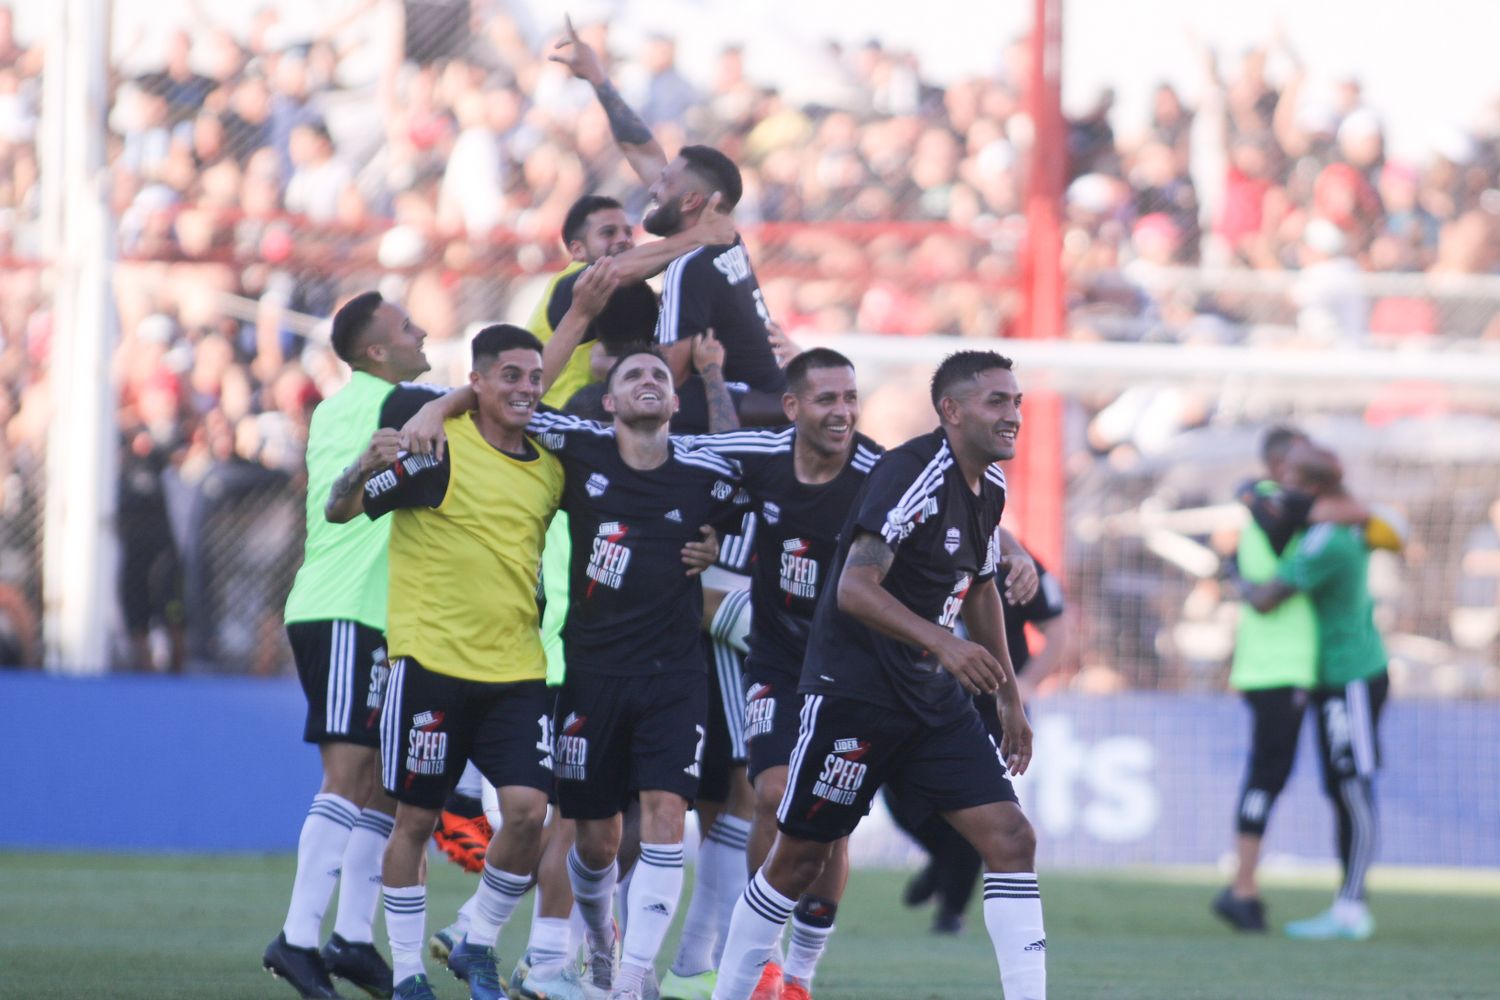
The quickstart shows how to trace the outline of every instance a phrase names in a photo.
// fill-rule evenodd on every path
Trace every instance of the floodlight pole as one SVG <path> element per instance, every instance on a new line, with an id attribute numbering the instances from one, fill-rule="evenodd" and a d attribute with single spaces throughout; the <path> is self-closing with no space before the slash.
<path id="1" fill-rule="evenodd" d="M 111 0 L 59 0 L 47 49 L 48 97 L 43 176 L 57 186 L 56 197 L 47 196 L 50 256 L 56 263 L 53 288 L 54 318 L 49 374 L 52 409 L 47 445 L 44 550 L 43 632 L 48 670 L 81 674 L 101 673 L 107 668 L 114 609 L 114 513 L 118 455 L 114 389 L 109 365 L 117 327 L 111 290 L 113 247 L 106 163 Z"/>

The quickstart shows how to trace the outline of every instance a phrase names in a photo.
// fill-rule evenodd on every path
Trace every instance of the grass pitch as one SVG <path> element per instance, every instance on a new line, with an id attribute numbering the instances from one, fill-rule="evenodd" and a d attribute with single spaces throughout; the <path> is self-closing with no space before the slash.
<path id="1" fill-rule="evenodd" d="M 1500 997 L 1500 897 L 1494 876 L 1478 876 L 1445 886 L 1425 878 L 1408 887 L 1377 879 L 1373 907 L 1380 929 L 1371 943 L 1295 943 L 1279 936 L 1237 937 L 1212 918 L 1207 907 L 1218 881 L 1206 873 L 1042 873 L 1049 942 L 1049 993 L 1056 999 L 1326 1000 L 1384 998 L 1411 1000 Z M 0 853 L 0 998 L 193 998 L 197 1000 L 290 1000 L 294 992 L 260 970 L 260 954 L 281 923 L 294 865 L 291 855 L 204 857 Z M 898 901 L 905 874 L 856 871 L 816 985 L 817 1000 L 940 1000 L 1000 996 L 994 959 L 976 898 L 965 933 L 953 939 L 928 935 L 929 912 L 904 910 Z M 1266 893 L 1273 923 L 1310 914 L 1327 905 L 1332 883 L 1314 886 L 1272 886 Z M 448 918 L 475 885 L 471 877 L 434 858 L 428 925 Z M 527 903 L 501 940 L 503 973 L 523 945 L 531 909 Z M 440 998 L 464 997 L 460 983 L 432 969 Z"/>

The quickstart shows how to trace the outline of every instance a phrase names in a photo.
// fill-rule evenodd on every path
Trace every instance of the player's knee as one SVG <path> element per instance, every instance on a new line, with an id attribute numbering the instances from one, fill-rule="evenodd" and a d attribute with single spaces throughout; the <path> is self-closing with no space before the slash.
<path id="1" fill-rule="evenodd" d="M 786 776 L 784 769 L 778 773 L 767 772 L 758 776 L 755 787 L 755 809 L 757 818 L 764 816 L 770 818 L 773 822 L 785 792 Z"/>
<path id="2" fill-rule="evenodd" d="M 579 822 L 575 845 L 578 856 L 586 866 L 593 870 L 601 870 L 614 862 L 620 851 L 621 839 L 618 826 L 611 827 L 604 823 L 589 823 Z"/>
<path id="3" fill-rule="evenodd" d="M 538 802 L 529 801 L 507 804 L 503 809 L 501 830 L 509 833 L 516 839 L 531 842 L 539 842 L 545 827 L 547 812 L 547 804 L 544 797 Z"/>
<path id="4" fill-rule="evenodd" d="M 832 845 L 810 841 L 796 840 L 781 836 L 776 842 L 765 866 L 767 877 L 777 889 L 793 897 L 800 896 L 821 874 L 831 854 Z"/>
<path id="5" fill-rule="evenodd" d="M 1005 820 L 993 829 L 983 845 L 978 845 L 988 871 L 1031 871 L 1035 869 L 1036 838 L 1034 829 L 1018 809 L 1007 811 Z"/>
<path id="6" fill-rule="evenodd" d="M 406 805 L 402 805 L 397 808 L 391 839 L 425 846 L 427 839 L 431 837 L 436 828 L 440 811 Z"/>

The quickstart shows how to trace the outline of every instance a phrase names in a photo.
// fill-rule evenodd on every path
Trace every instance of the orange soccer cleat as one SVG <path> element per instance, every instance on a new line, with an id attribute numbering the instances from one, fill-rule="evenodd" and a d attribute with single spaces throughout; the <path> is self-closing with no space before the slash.
<path id="1" fill-rule="evenodd" d="M 751 1000 L 784 1000 L 783 989 L 783 979 L 781 967 L 774 962 L 770 962 L 764 968 L 762 975 L 751 996 Z"/>

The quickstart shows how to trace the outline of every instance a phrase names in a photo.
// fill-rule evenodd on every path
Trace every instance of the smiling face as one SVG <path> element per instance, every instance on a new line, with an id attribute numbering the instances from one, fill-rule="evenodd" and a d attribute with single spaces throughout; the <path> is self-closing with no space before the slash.
<path id="1" fill-rule="evenodd" d="M 364 346 L 370 358 L 385 368 L 400 381 L 408 381 L 428 370 L 429 364 L 424 352 L 424 345 L 427 333 L 410 318 L 405 309 L 391 302 L 384 302 L 376 309 L 364 338 Z"/>
<path id="2" fill-rule="evenodd" d="M 634 247 L 633 228 L 622 208 L 606 208 L 595 211 L 587 217 L 582 240 L 573 240 L 568 246 L 572 259 L 591 264 L 603 257 L 621 254 Z"/>
<path id="3" fill-rule="evenodd" d="M 1015 375 L 1010 369 L 995 367 L 981 372 L 972 379 L 955 387 L 953 393 L 942 401 L 943 422 L 955 444 L 986 463 L 1011 459 L 1015 456 L 1017 438 L 1020 428 L 1022 395 Z"/>
<path id="4" fill-rule="evenodd" d="M 688 217 L 695 214 L 706 199 L 708 193 L 703 182 L 690 168 L 689 162 L 679 156 L 670 161 L 649 191 L 651 199 L 641 225 L 646 232 L 660 236 L 669 236 L 680 232 L 688 223 Z"/>
<path id="5" fill-rule="evenodd" d="M 676 411 L 678 404 L 669 367 L 661 358 L 649 353 L 639 353 L 626 356 L 619 362 L 611 373 L 603 400 L 604 408 L 622 423 L 629 425 L 659 425 L 667 423 Z"/>
<path id="6" fill-rule="evenodd" d="M 480 418 L 508 432 L 522 432 L 531 419 L 542 394 L 542 359 L 539 352 L 526 348 L 516 348 L 503 351 L 470 373 L 470 383 L 476 393 Z"/>
<path id="7" fill-rule="evenodd" d="M 796 425 L 796 435 L 819 453 L 826 456 L 847 454 L 853 443 L 856 424 L 860 413 L 859 397 L 853 368 L 841 367 L 810 368 L 800 389 L 784 394 L 783 403 L 787 417 Z"/>

